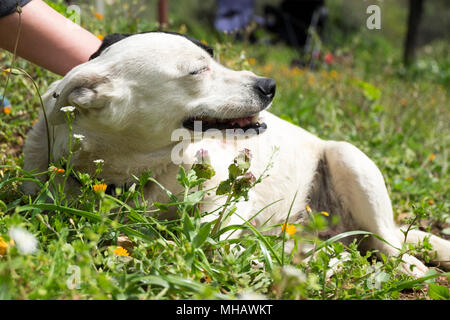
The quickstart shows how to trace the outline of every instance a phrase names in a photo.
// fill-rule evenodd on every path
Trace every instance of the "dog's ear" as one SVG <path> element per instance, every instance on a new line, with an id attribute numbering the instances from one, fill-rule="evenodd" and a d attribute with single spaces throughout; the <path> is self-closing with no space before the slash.
<path id="1" fill-rule="evenodd" d="M 103 40 L 101 45 L 97 51 L 90 56 L 89 60 L 91 60 L 97 57 L 107 48 L 113 44 L 132 35 L 133 34 L 115 33 L 114 34 L 110 34 L 106 36 Z"/>
<path id="2" fill-rule="evenodd" d="M 46 108 L 47 110 L 49 123 L 53 125 L 64 123 L 65 119 L 65 114 L 60 108 L 67 106 L 73 106 L 81 113 L 89 111 L 91 109 L 98 109 L 104 107 L 108 101 L 108 97 L 107 92 L 111 92 L 111 80 L 106 76 L 101 74 L 98 70 L 94 70 L 93 66 L 80 65 L 69 72 L 63 79 L 59 81 L 55 88 L 45 95 L 52 95 L 47 98 Z"/>

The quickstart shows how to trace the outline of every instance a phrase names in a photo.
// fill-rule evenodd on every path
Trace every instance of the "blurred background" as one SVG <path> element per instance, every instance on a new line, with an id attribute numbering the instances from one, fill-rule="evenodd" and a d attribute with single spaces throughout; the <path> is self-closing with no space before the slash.
<path id="1" fill-rule="evenodd" d="M 430 73 L 448 86 L 448 44 L 450 36 L 450 7 L 447 0 L 269 0 L 117 0 L 56 0 L 47 2 L 52 4 L 55 9 L 78 21 L 89 30 L 101 36 L 116 32 L 139 32 L 158 29 L 174 31 L 188 34 L 209 44 L 222 43 L 231 43 L 245 46 L 252 45 L 263 45 L 265 50 L 257 55 L 259 63 L 271 51 L 283 45 L 287 49 L 291 67 L 319 68 L 320 58 L 343 60 L 347 63 L 359 63 L 351 58 L 357 53 L 368 72 L 379 70 L 379 67 L 398 63 L 396 72 L 400 74 L 405 73 L 404 65 L 410 67 L 408 77 L 414 76 L 418 73 Z M 377 29 L 368 29 L 368 21 L 372 14 L 367 10 L 372 4 L 379 7 L 379 25 Z M 436 59 L 440 54 L 441 63 L 429 59 Z"/>

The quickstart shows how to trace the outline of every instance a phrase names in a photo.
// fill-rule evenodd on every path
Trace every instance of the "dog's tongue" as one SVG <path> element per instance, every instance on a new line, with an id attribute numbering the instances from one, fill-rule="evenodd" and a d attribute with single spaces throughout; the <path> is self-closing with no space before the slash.
<path id="1" fill-rule="evenodd" d="M 237 118 L 232 120 L 231 125 L 237 124 L 241 127 L 244 127 L 250 125 L 252 120 L 252 117 L 249 117 L 245 118 Z"/>
<path id="2" fill-rule="evenodd" d="M 241 127 L 245 127 L 252 124 L 252 123 L 257 121 L 258 117 L 259 116 L 249 116 L 251 117 L 238 118 L 234 119 L 231 121 L 231 125 L 237 124 Z"/>

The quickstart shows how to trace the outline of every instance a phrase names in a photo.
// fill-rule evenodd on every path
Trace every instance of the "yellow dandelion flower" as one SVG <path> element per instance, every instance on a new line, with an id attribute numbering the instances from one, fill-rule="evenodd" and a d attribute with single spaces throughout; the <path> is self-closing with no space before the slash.
<path id="1" fill-rule="evenodd" d="M 255 65 L 256 63 L 256 59 L 254 58 L 250 58 L 247 60 L 250 65 Z"/>
<path id="2" fill-rule="evenodd" d="M 309 205 L 306 205 L 305 208 L 307 212 L 311 213 L 312 211 Z"/>
<path id="3" fill-rule="evenodd" d="M 184 24 L 183 24 L 179 27 L 178 32 L 178 33 L 183 34 L 187 32 L 187 26 Z M 205 40 L 200 41 L 202 42 Z"/>
<path id="4" fill-rule="evenodd" d="M 296 76 L 302 76 L 304 74 L 304 70 L 301 69 L 296 66 L 297 67 L 292 68 L 291 71 L 291 75 Z"/>
<path id="5" fill-rule="evenodd" d="M 10 106 L 6 106 L 4 107 L 3 108 L 3 113 L 7 115 L 11 114 L 11 108 Z"/>
<path id="6" fill-rule="evenodd" d="M 329 76 L 333 79 L 337 79 L 339 74 L 338 73 L 336 70 L 331 70 L 329 74 Z"/>
<path id="7" fill-rule="evenodd" d="M 327 217 L 329 216 L 329 213 L 325 211 L 322 211 L 321 214 Z"/>
<path id="8" fill-rule="evenodd" d="M 11 73 L 11 69 L 9 68 L 5 68 L 7 69 L 3 69 L 3 75 L 5 76 L 8 74 L 6 73 Z"/>
<path id="9" fill-rule="evenodd" d="M 0 239 L 0 255 L 5 255 L 7 251 L 8 245 L 8 244 L 1 236 Z"/>
<path id="10" fill-rule="evenodd" d="M 292 235 L 296 233 L 297 231 L 296 227 L 293 225 L 288 223 L 286 227 L 286 224 L 282 224 L 281 227 L 282 231 L 283 231 L 289 234 L 290 235 Z"/>
<path id="11" fill-rule="evenodd" d="M 263 68 L 264 73 L 267 74 L 271 72 L 273 68 L 273 66 L 270 62 L 269 64 L 266 64 Z"/>
<path id="12" fill-rule="evenodd" d="M 103 192 L 106 190 L 107 186 L 106 184 L 95 184 L 94 186 L 93 184 L 93 189 L 96 193 Z"/>
<path id="13" fill-rule="evenodd" d="M 102 34 L 98 34 L 97 37 L 99 39 L 102 41 L 104 40 L 104 36 Z"/>
<path id="14" fill-rule="evenodd" d="M 435 160 L 436 156 L 435 154 L 430 154 L 428 158 L 428 159 L 430 162 Z"/>
<path id="15" fill-rule="evenodd" d="M 127 250 L 122 247 L 119 247 L 114 250 L 114 254 L 120 256 L 129 256 L 129 254 Z"/>
<path id="16" fill-rule="evenodd" d="M 97 12 L 95 12 L 94 15 L 94 17 L 98 19 L 99 20 L 103 20 L 104 18 L 104 17 L 101 13 Z"/>

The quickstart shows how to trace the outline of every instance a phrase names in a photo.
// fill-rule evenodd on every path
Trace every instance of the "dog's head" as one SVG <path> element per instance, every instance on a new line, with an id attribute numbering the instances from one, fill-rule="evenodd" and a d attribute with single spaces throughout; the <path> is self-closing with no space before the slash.
<path id="1" fill-rule="evenodd" d="M 53 91 L 49 106 L 51 123 L 58 124 L 65 118 L 60 108 L 67 105 L 76 107 L 78 127 L 96 130 L 104 134 L 124 134 L 130 137 L 139 137 L 139 141 L 149 141 L 156 148 L 169 145 L 171 132 L 176 129 L 182 127 L 192 130 L 196 120 L 202 121 L 202 129 L 260 128 L 258 113 L 270 105 L 275 93 L 275 83 L 272 79 L 260 77 L 248 71 L 234 71 L 223 66 L 213 59 L 212 49 L 202 43 L 187 37 L 175 34 L 160 32 L 151 32 L 133 35 L 112 35 L 107 37 L 98 51 L 92 56 L 90 61 L 74 68 L 59 83 Z"/>

